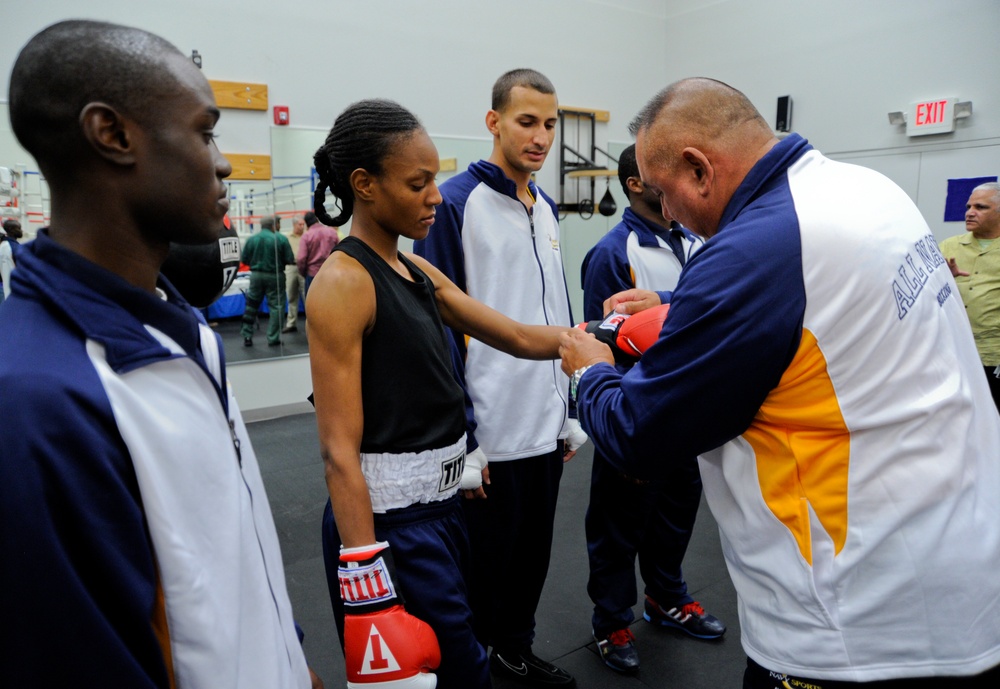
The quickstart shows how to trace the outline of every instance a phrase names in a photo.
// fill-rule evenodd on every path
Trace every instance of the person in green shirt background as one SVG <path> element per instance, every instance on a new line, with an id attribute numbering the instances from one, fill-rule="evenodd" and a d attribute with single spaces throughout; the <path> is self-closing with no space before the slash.
<path id="1" fill-rule="evenodd" d="M 1000 211 L 1000 183 L 988 182 L 974 188 L 967 203 L 965 221 L 968 232 L 948 238 L 940 243 L 940 248 L 955 278 L 966 309 L 994 401 L 1000 411 L 1000 298 Z"/>
<path id="2" fill-rule="evenodd" d="M 249 238 L 244 245 L 241 254 L 241 261 L 250 266 L 251 272 L 241 330 L 244 346 L 253 346 L 252 336 L 255 328 L 258 310 L 263 299 L 266 295 L 269 311 L 267 334 L 268 346 L 276 346 L 281 344 L 280 336 L 285 288 L 285 265 L 295 264 L 295 256 L 287 238 L 280 233 L 280 217 L 268 216 L 261 220 L 261 231 Z"/>

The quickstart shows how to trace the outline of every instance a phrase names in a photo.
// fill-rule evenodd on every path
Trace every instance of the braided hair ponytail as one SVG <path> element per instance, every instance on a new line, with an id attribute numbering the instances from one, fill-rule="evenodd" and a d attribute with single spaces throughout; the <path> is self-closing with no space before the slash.
<path id="1" fill-rule="evenodd" d="M 329 226 L 341 226 L 353 215 L 354 197 L 350 184 L 350 174 L 359 167 L 374 175 L 381 175 L 383 160 L 397 141 L 423 128 L 418 119 L 406 109 L 393 101 L 378 99 L 369 99 L 350 104 L 337 118 L 324 143 L 314 155 L 314 165 L 319 177 L 319 183 L 314 193 L 314 210 L 320 221 Z M 330 217 L 325 208 L 326 189 L 339 201 L 340 213 L 335 217 Z"/>

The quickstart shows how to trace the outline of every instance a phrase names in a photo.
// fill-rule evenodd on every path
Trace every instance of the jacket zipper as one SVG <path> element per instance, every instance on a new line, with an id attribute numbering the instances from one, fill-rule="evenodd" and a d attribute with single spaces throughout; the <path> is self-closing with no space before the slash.
<path id="1" fill-rule="evenodd" d="M 546 303 L 546 284 L 544 270 L 538 251 L 536 241 L 536 235 L 532 209 L 526 209 L 529 221 L 532 246 L 541 281 L 542 291 L 542 309 L 546 324 L 551 325 L 548 315 Z"/>

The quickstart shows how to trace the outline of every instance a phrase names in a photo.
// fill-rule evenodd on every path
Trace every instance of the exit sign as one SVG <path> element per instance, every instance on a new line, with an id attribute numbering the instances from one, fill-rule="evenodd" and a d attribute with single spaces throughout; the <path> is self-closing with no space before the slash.
<path id="1" fill-rule="evenodd" d="M 951 132 L 955 130 L 955 120 L 954 111 L 957 98 L 950 98 L 946 99 L 938 99 L 914 103 L 910 107 L 907 118 L 907 136 L 917 136 Z"/>

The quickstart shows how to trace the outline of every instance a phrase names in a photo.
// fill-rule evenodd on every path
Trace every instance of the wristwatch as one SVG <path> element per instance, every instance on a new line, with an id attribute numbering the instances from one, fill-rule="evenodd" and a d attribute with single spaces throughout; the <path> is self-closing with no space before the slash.
<path id="1" fill-rule="evenodd" d="M 575 402 L 577 390 L 580 381 L 584 373 L 595 364 L 590 364 L 577 369 L 573 373 L 570 379 L 570 395 Z"/>

